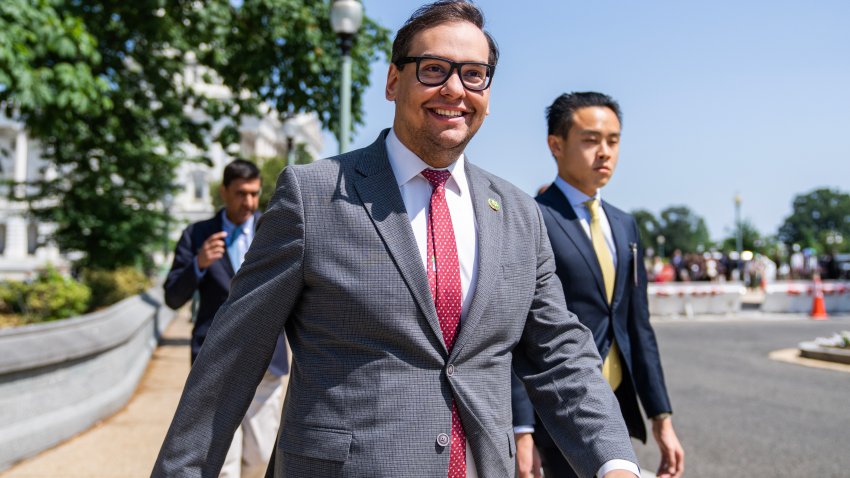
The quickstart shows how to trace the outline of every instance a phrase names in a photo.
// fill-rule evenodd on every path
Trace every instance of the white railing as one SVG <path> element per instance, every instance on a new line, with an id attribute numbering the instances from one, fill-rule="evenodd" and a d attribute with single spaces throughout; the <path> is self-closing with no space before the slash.
<path id="1" fill-rule="evenodd" d="M 812 310 L 814 287 L 813 281 L 782 281 L 767 284 L 765 288 L 765 298 L 760 310 L 766 312 L 793 313 L 808 313 Z M 828 313 L 843 313 L 850 312 L 850 281 L 822 281 L 822 287 L 824 298 L 824 304 Z"/>
<path id="2" fill-rule="evenodd" d="M 724 283 L 726 284 L 694 282 L 695 283 L 674 283 L 648 284 L 649 307 L 651 316 L 679 316 L 692 317 L 696 315 L 726 315 L 735 313 L 741 310 L 741 300 L 747 289 L 741 283 Z"/>

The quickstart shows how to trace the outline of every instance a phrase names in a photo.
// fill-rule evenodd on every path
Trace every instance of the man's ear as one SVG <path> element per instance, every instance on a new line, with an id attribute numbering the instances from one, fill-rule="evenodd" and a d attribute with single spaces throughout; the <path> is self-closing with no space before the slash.
<path id="1" fill-rule="evenodd" d="M 386 84 L 385 91 L 385 96 L 388 101 L 395 101 L 396 97 L 396 91 L 399 80 L 400 72 L 395 64 L 390 64 L 388 71 Z"/>
<path id="2" fill-rule="evenodd" d="M 551 154 L 556 158 L 560 157 L 562 150 L 564 147 L 563 140 L 560 136 L 554 135 L 548 135 L 547 141 Z"/>

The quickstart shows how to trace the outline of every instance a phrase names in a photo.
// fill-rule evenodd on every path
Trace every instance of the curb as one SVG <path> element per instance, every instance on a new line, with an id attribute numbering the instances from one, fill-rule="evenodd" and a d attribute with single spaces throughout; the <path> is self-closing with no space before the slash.
<path id="1" fill-rule="evenodd" d="M 841 372 L 850 373 L 850 365 L 821 360 L 802 357 L 800 355 L 800 349 L 794 348 L 787 348 L 774 351 L 769 353 L 768 357 L 773 360 L 788 363 L 815 368 L 824 369 Z"/>

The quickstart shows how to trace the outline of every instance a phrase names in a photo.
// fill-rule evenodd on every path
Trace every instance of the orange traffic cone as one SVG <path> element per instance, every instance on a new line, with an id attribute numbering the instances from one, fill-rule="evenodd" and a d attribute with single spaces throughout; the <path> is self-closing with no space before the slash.
<path id="1" fill-rule="evenodd" d="M 826 320 L 828 316 L 825 305 L 821 281 L 819 275 L 815 275 L 814 280 L 814 294 L 812 308 L 810 316 L 813 320 Z"/>

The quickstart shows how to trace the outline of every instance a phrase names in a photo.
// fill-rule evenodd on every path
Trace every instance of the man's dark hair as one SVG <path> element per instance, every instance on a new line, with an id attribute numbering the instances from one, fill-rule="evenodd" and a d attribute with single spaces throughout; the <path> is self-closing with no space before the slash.
<path id="1" fill-rule="evenodd" d="M 394 65 L 401 59 L 408 56 L 413 38 L 422 31 L 445 23 L 456 22 L 470 22 L 482 30 L 487 39 L 489 47 L 488 64 L 497 65 L 499 54 L 498 47 L 492 36 L 483 28 L 485 23 L 483 13 L 474 3 L 464 0 L 442 0 L 423 6 L 416 10 L 397 33 L 393 44 L 391 61 Z M 404 65 L 398 66 L 401 70 Z"/>
<path id="2" fill-rule="evenodd" d="M 233 180 L 240 179 L 247 180 L 251 180 L 260 178 L 260 171 L 254 163 L 241 159 L 236 159 L 228 164 L 224 169 L 222 183 L 226 189 Z"/>
<path id="3" fill-rule="evenodd" d="M 566 138 L 572 125 L 573 115 L 578 109 L 586 107 L 607 107 L 613 111 L 622 126 L 622 117 L 619 104 L 610 96 L 596 92 L 572 92 L 572 93 L 560 95 L 546 110 L 546 116 L 548 124 L 548 135 L 555 135 Z"/>

